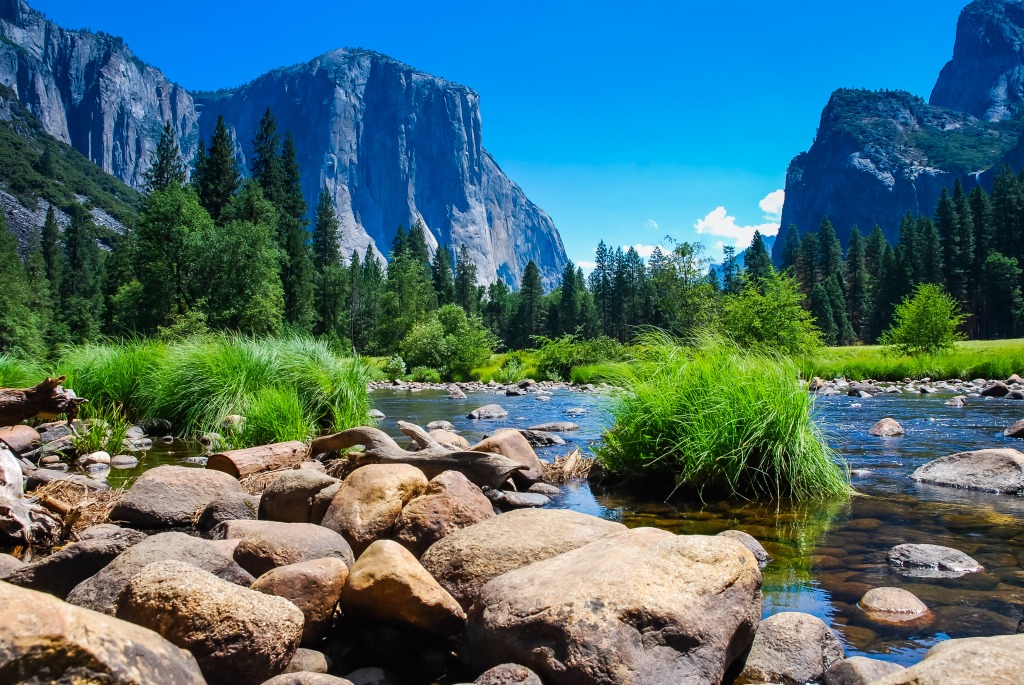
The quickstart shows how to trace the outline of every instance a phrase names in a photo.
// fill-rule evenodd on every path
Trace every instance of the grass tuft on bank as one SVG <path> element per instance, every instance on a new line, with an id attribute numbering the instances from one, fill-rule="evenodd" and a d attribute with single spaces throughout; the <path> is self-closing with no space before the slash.
<path id="1" fill-rule="evenodd" d="M 797 366 L 785 358 L 741 350 L 721 339 L 706 337 L 689 345 L 660 331 L 645 334 L 634 349 L 637 356 L 631 365 L 619 367 L 609 380 L 625 390 L 613 403 L 614 423 L 597 455 L 603 466 L 614 474 L 646 480 L 668 479 L 679 490 L 691 491 L 705 498 L 717 497 L 821 499 L 851 495 L 846 465 L 828 445 L 813 416 L 813 398 L 800 386 Z"/>

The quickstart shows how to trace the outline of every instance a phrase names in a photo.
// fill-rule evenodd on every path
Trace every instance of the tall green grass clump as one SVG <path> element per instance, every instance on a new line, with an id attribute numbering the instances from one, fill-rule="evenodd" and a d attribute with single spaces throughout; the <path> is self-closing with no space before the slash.
<path id="1" fill-rule="evenodd" d="M 823 499 L 851 494 L 846 466 L 827 444 L 813 416 L 813 399 L 799 385 L 797 368 L 790 360 L 765 353 L 742 351 L 721 339 L 706 337 L 689 346 L 665 333 L 652 331 L 640 337 L 635 361 L 610 380 L 626 391 L 613 404 L 615 423 L 597 454 L 603 466 L 613 473 L 635 477 L 672 478 L 677 489 L 692 490 L 702 497 L 731 496 L 751 498 Z"/>
<path id="2" fill-rule="evenodd" d="M 66 347 L 62 350 L 56 368 L 56 373 L 66 376 L 65 386 L 74 389 L 78 395 L 89 399 L 91 404 L 103 404 L 111 407 L 119 405 L 128 416 L 142 418 L 148 416 L 148 387 L 153 373 L 166 362 L 169 351 L 168 344 L 155 340 L 131 340 L 123 342 L 89 343 Z"/>
<path id="3" fill-rule="evenodd" d="M 0 354 L 0 387 L 11 388 L 18 388 L 31 387 L 44 380 L 46 375 L 43 369 L 38 363 L 13 356 Z"/>

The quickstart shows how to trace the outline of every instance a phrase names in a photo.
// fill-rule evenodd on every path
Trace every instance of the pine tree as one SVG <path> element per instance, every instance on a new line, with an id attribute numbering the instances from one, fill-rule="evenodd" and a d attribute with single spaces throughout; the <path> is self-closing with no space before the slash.
<path id="1" fill-rule="evenodd" d="M 202 161 L 200 170 L 200 158 L 197 158 L 196 173 L 197 178 L 196 185 L 200 202 L 214 220 L 219 222 L 223 211 L 239 188 L 241 183 L 240 176 L 235 156 L 234 146 L 222 115 L 218 117 L 208 156 Z"/>
<path id="2" fill-rule="evenodd" d="M 818 271 L 820 260 L 818 236 L 812 233 L 808 233 L 803 237 L 795 269 L 797 278 L 805 295 L 810 295 L 814 288 L 822 279 Z"/>
<path id="3" fill-rule="evenodd" d="M 579 289 L 576 279 L 577 274 L 575 266 L 570 260 L 563 271 L 559 291 L 557 326 L 551 333 L 558 335 L 575 334 L 577 329 L 580 304 L 579 299 Z"/>
<path id="4" fill-rule="evenodd" d="M 960 252 L 956 213 L 952 199 L 944 187 L 936 210 L 935 220 L 936 228 L 941 241 L 943 258 L 942 265 L 943 281 L 951 295 L 960 302 L 959 293 L 954 291 L 954 284 L 958 284 L 957 289 L 963 286 L 963 279 L 960 270 L 961 257 Z"/>
<path id="5" fill-rule="evenodd" d="M 849 245 L 846 256 L 845 273 L 845 281 L 847 289 L 846 300 L 849 321 L 855 336 L 860 340 L 867 314 L 870 279 L 866 264 L 864 242 L 856 225 L 851 230 Z"/>
<path id="6" fill-rule="evenodd" d="M 942 246 L 934 222 L 926 217 L 918 217 L 917 225 L 918 250 L 920 254 L 921 272 L 918 276 L 921 283 L 942 284 Z"/>
<path id="7" fill-rule="evenodd" d="M 5 212 L 0 211 L 0 353 L 39 359 L 45 352 L 42 328 L 37 314 L 30 306 L 33 296 L 23 262 L 19 256 L 17 240 L 8 228 Z"/>
<path id="8" fill-rule="evenodd" d="M 99 337 L 105 309 L 103 296 L 105 276 L 102 252 L 97 242 L 95 227 L 87 211 L 78 204 L 71 209 L 71 220 L 65 234 L 65 247 L 67 267 L 66 277 L 63 281 L 62 303 L 71 339 L 78 341 L 91 341 Z"/>
<path id="9" fill-rule="evenodd" d="M 750 246 L 747 250 L 744 257 L 747 279 L 756 285 L 762 284 L 774 271 L 771 258 L 768 252 L 760 231 L 756 231 Z"/>
<path id="10" fill-rule="evenodd" d="M 727 294 L 737 294 L 742 290 L 744 282 L 743 276 L 737 259 L 735 246 L 725 246 L 723 249 L 723 271 L 722 284 L 723 292 Z"/>
<path id="11" fill-rule="evenodd" d="M 264 197 L 277 207 L 280 203 L 283 192 L 284 181 L 280 155 L 281 139 L 277 129 L 276 120 L 269 107 L 259 122 L 253 145 L 253 159 L 251 167 L 252 177 L 258 181 L 263 191 Z"/>
<path id="12" fill-rule="evenodd" d="M 612 318 L 611 314 L 612 298 L 612 282 L 613 274 L 612 253 L 602 239 L 597 246 L 595 257 L 595 266 L 589 277 L 589 289 L 593 296 L 597 312 L 600 329 L 604 335 L 612 335 Z"/>
<path id="13" fill-rule="evenodd" d="M 450 247 L 446 245 L 439 245 L 432 264 L 432 281 L 438 305 L 443 306 L 456 301 L 454 276 L 451 259 Z"/>
<path id="14" fill-rule="evenodd" d="M 887 246 L 888 242 L 880 226 L 876 224 L 872 232 L 867 239 L 865 247 L 865 264 L 868 271 L 873 277 L 876 274 Z"/>
<path id="15" fill-rule="evenodd" d="M 835 344 L 842 345 L 849 345 L 855 342 L 855 335 L 847 314 L 847 307 L 842 287 L 840 283 L 841 274 L 832 273 L 824 282 L 824 286 L 828 299 L 834 322 Z"/>
<path id="16" fill-rule="evenodd" d="M 190 183 L 197 194 L 199 196 L 207 166 L 209 157 L 205 143 L 202 139 L 200 139 L 195 157 L 193 161 L 192 173 L 190 179 Z"/>
<path id="17" fill-rule="evenodd" d="M 823 280 L 832 275 L 841 273 L 843 266 L 843 254 L 841 244 L 829 219 L 825 217 L 821 222 L 818 233 L 818 251 L 819 249 L 817 268 L 818 277 Z"/>
<path id="18" fill-rule="evenodd" d="M 486 301 L 483 307 L 483 316 L 485 324 L 507 347 L 512 348 L 516 343 L 514 332 L 514 325 L 516 310 L 516 299 L 504 282 L 500 279 L 488 286 Z"/>
<path id="19" fill-rule="evenodd" d="M 1022 271 L 1016 260 L 994 251 L 989 254 L 982 268 L 982 317 L 981 334 L 987 338 L 1013 338 L 1018 334 L 1022 300 L 1020 286 Z"/>
<path id="20" fill-rule="evenodd" d="M 460 248 L 456 261 L 454 287 L 455 303 L 463 307 L 468 316 L 475 316 L 477 307 L 477 268 L 470 256 L 467 245 L 463 243 Z"/>
<path id="21" fill-rule="evenodd" d="M 794 225 L 790 225 L 786 232 L 781 261 L 781 269 L 784 271 L 793 271 L 796 267 L 798 262 L 801 249 L 801 238 L 798 228 Z"/>
<path id="22" fill-rule="evenodd" d="M 327 189 L 323 188 L 319 196 L 312 239 L 312 259 L 314 287 L 313 302 L 315 318 L 314 333 L 318 335 L 328 335 L 339 340 L 349 337 L 350 329 L 348 319 L 349 309 L 346 305 L 351 275 L 340 263 L 339 225 L 333 201 Z M 354 261 L 358 263 L 358 254 L 354 253 Z"/>
<path id="23" fill-rule="evenodd" d="M 156 152 L 143 178 L 145 188 L 150 192 L 164 189 L 175 185 L 179 186 L 185 183 L 186 177 L 185 168 L 171 122 L 167 121 L 160 138 Z"/>
<path id="24" fill-rule="evenodd" d="M 1017 258 L 1019 262 L 1024 255 L 1024 243 L 1019 232 L 1019 227 L 1024 216 L 1024 200 L 1020 181 L 1008 166 L 1004 165 L 994 178 L 991 201 L 992 219 L 992 242 L 1005 256 Z"/>
<path id="25" fill-rule="evenodd" d="M 816 324 L 821 331 L 823 340 L 827 345 L 832 346 L 836 344 L 837 336 L 835 325 L 835 318 L 828 293 L 823 283 L 816 283 L 813 288 L 810 295 L 810 311 L 815 320 Z"/>
<path id="26" fill-rule="evenodd" d="M 49 284 L 48 298 L 55 309 L 52 320 L 52 328 L 47 339 L 54 345 L 70 342 L 69 333 L 61 304 L 64 287 L 64 279 L 67 272 L 67 259 L 62 237 L 53 206 L 49 205 L 41 233 L 41 254 L 45 269 L 45 277 Z"/>
<path id="27" fill-rule="evenodd" d="M 515 316 L 516 342 L 518 348 L 523 349 L 531 346 L 533 336 L 543 334 L 542 325 L 544 314 L 542 303 L 544 295 L 539 270 L 531 259 L 525 267 L 521 286 L 518 295 L 518 305 Z"/>
<path id="28" fill-rule="evenodd" d="M 47 271 L 45 260 L 43 254 L 41 233 L 38 228 L 33 228 L 29 234 L 28 249 L 25 266 L 29 296 L 26 304 L 35 316 L 37 328 L 39 332 L 39 350 L 45 353 L 47 346 L 54 344 L 54 306 L 58 301 L 53 295 L 51 285 L 46 275 Z"/>
<path id="29" fill-rule="evenodd" d="M 277 206 L 279 213 L 278 235 L 280 248 L 284 257 L 281 273 L 285 305 L 285 322 L 304 332 L 310 330 L 314 319 L 312 267 L 307 242 L 308 234 L 306 230 L 308 209 L 301 187 L 301 174 L 293 137 L 288 132 L 284 139 L 279 167 L 281 176 L 281 186 Z"/>
<path id="30" fill-rule="evenodd" d="M 923 251 L 919 245 L 920 241 L 918 234 L 918 225 L 912 214 L 908 211 L 901 220 L 900 224 L 898 245 L 903 247 L 905 251 L 910 257 L 911 285 L 915 285 L 921 282 L 926 267 L 923 261 Z"/>
<path id="31" fill-rule="evenodd" d="M 959 302 L 965 313 L 972 315 L 977 314 L 977 284 L 974 255 L 974 231 L 971 207 L 958 177 L 954 185 L 953 203 L 955 218 L 956 241 L 958 252 L 955 268 L 958 279 L 947 283 L 947 289 Z M 976 318 L 972 316 L 968 321 L 968 326 L 973 328 Z"/>

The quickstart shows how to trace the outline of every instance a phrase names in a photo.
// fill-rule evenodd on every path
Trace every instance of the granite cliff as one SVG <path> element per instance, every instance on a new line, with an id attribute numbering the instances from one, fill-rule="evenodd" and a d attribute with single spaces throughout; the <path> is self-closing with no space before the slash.
<path id="1" fill-rule="evenodd" d="M 378 253 L 386 255 L 398 226 L 424 221 L 432 244 L 467 245 L 483 283 L 500 278 L 515 286 L 529 260 L 535 260 L 548 287 L 554 286 L 567 260 L 558 232 L 550 218 L 527 198 L 482 147 L 479 96 L 470 89 L 421 72 L 377 53 L 359 50 L 335 50 L 302 65 L 276 70 L 240 87 L 213 93 L 190 93 L 136 57 L 121 39 L 106 34 L 62 29 L 20 0 L 0 0 L 0 83 L 14 90 L 21 105 L 35 116 L 50 135 L 69 144 L 109 174 L 138 189 L 165 121 L 172 121 L 186 159 L 192 160 L 201 137 L 209 139 L 218 115 L 223 114 L 238 143 L 238 159 L 245 167 L 257 121 L 269 105 L 282 129 L 295 135 L 307 201 L 312 208 L 322 185 L 333 195 L 341 222 L 344 253 L 373 244 Z"/>

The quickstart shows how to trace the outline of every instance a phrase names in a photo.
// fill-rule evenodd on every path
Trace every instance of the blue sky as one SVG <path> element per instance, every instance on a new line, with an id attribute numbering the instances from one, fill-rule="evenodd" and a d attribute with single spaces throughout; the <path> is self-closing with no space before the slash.
<path id="1" fill-rule="evenodd" d="M 678 240 L 702 240 L 716 256 L 721 244 L 748 241 L 754 226 L 774 227 L 789 159 L 810 146 L 828 94 L 837 87 L 901 88 L 927 98 L 940 68 L 952 55 L 956 18 L 967 0 L 862 0 L 858 2 L 556 2 L 392 2 L 217 0 L 126 2 L 119 0 L 29 0 L 67 28 L 91 28 L 122 36 L 139 56 L 191 90 L 235 86 L 275 67 L 297 63 L 337 47 L 363 47 L 379 51 L 429 72 L 469 86 L 481 94 L 484 145 L 530 198 L 553 217 L 573 261 L 588 262 L 599 238 L 613 245 L 656 245 L 668 234 Z"/>

